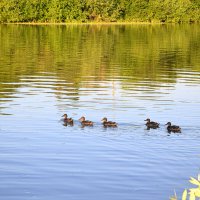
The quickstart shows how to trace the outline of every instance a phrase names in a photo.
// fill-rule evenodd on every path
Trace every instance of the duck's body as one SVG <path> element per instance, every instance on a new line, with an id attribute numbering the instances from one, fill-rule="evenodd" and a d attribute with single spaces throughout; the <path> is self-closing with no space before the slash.
<path id="1" fill-rule="evenodd" d="M 167 128 L 168 132 L 181 133 L 181 128 L 179 126 L 175 125 L 171 125 L 171 122 L 169 122 L 165 125 L 167 125 Z"/>
<path id="2" fill-rule="evenodd" d="M 146 124 L 147 128 L 151 129 L 149 128 L 155 128 L 153 129 L 159 128 L 159 123 L 152 121 L 151 122 L 149 118 L 145 119 L 147 120 L 143 120 L 148 122 Z"/>
<path id="3" fill-rule="evenodd" d="M 68 118 L 68 116 L 69 115 L 65 114 L 61 117 L 65 117 L 63 119 L 64 123 L 73 124 L 73 119 L 72 118 Z"/>
<path id="4" fill-rule="evenodd" d="M 117 127 L 117 123 L 115 122 L 109 121 L 108 122 L 106 117 L 105 116 L 101 121 L 103 122 L 101 123 L 105 126 L 103 127 Z"/>
<path id="5" fill-rule="evenodd" d="M 79 120 L 83 126 L 93 126 L 93 122 L 88 120 L 85 120 L 85 117 L 83 115 Z"/>

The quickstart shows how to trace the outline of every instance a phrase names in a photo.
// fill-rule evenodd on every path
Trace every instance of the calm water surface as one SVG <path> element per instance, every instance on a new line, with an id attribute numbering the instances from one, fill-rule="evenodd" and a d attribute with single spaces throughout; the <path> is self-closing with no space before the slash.
<path id="1" fill-rule="evenodd" d="M 179 196 L 184 189 L 191 186 L 188 181 L 190 176 L 196 177 L 199 172 L 200 164 L 200 48 L 200 27 L 196 25 L 146 25 L 56 26 L 6 25 L 0 25 L 0 195 L 0 199 L 7 200 L 78 200 L 100 199 L 111 200 L 155 200 L 168 199 L 175 191 Z M 168 134 L 164 125 L 168 121 L 181 126 L 182 134 Z M 105 115 L 111 120 L 119 122 L 118 128 L 103 128 L 100 121 Z M 146 130 L 144 119 L 148 117 L 160 123 L 160 128 L 156 130 Z M 76 120 L 74 126 L 64 126 L 60 119 L 65 112 Z M 94 127 L 82 127 L 78 121 L 82 115 L 95 122 Z"/>

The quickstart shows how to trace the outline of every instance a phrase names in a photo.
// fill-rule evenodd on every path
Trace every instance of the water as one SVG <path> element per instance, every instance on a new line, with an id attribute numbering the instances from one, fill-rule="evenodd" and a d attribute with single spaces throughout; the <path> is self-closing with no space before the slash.
<path id="1" fill-rule="evenodd" d="M 193 187 L 187 182 L 190 176 L 196 177 L 199 172 L 200 107 L 200 29 L 198 25 L 103 25 L 95 26 L 81 25 L 64 26 L 0 25 L 0 172 L 0 198 L 6 200 L 32 200 L 97 199 L 120 200 L 169 199 L 173 194 L 175 189 L 179 197 L 185 188 Z M 168 121 L 181 126 L 182 134 L 169 134 L 164 125 Z M 148 117 L 160 123 L 160 128 L 155 130 L 146 130 L 144 119 Z M 118 128 L 103 128 L 100 121 L 105 116 L 118 123 Z M 74 126 L 64 126 L 60 118 L 65 113 L 76 120 Z M 96 124 L 92 127 L 82 127 L 78 121 L 82 115 Z"/>

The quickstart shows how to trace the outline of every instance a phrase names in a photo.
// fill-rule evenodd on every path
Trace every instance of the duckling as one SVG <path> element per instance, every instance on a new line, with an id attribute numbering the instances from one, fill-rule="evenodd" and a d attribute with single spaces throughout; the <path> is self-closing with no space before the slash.
<path id="1" fill-rule="evenodd" d="M 147 120 L 143 120 L 148 122 L 146 123 L 147 129 L 153 128 L 154 129 L 159 128 L 159 123 L 152 121 L 151 122 L 149 118 L 145 119 Z"/>
<path id="2" fill-rule="evenodd" d="M 68 118 L 68 116 L 69 115 L 65 114 L 61 117 L 65 117 L 63 119 L 64 123 L 74 124 L 73 123 L 73 119 L 72 118 Z"/>
<path id="3" fill-rule="evenodd" d="M 168 132 L 181 133 L 181 128 L 179 126 L 175 125 L 171 125 L 171 122 L 166 123 L 168 124 L 164 124 L 168 126 L 167 127 Z"/>
<path id="4" fill-rule="evenodd" d="M 104 122 L 102 123 L 104 126 L 105 127 L 117 127 L 117 123 L 115 122 L 109 121 L 108 122 L 106 117 L 105 117 L 100 121 Z"/>
<path id="5" fill-rule="evenodd" d="M 85 120 L 85 117 L 83 115 L 79 120 L 83 126 L 93 126 L 93 122 L 88 120 Z"/>

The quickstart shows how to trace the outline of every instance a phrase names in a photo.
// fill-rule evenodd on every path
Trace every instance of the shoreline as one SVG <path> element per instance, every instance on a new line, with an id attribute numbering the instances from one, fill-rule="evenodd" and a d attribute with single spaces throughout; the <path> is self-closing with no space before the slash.
<path id="1" fill-rule="evenodd" d="M 25 25 L 168 25 L 185 24 L 199 24 L 198 22 L 194 23 L 175 23 L 157 22 L 7 22 L 1 23 L 0 21 L 0 24 L 5 24 Z"/>
<path id="2" fill-rule="evenodd" d="M 131 24 L 129 25 L 134 24 L 138 25 L 141 24 L 147 25 L 158 24 L 166 24 L 168 23 L 152 22 L 154 23 L 150 22 L 8 22 L 4 23 L 0 23 L 1 24 L 14 24 L 18 25 L 16 24 L 23 25 L 126 25 Z"/>
<path id="3" fill-rule="evenodd" d="M 200 22 L 192 22 L 194 23 L 189 22 L 185 22 L 181 23 L 173 22 L 168 23 L 166 22 L 160 22 L 156 21 L 154 22 L 7 22 L 1 23 L 0 21 L 0 25 L 6 24 L 7 25 L 84 25 L 82 26 L 87 25 L 172 25 L 189 24 L 199 24 Z"/>

